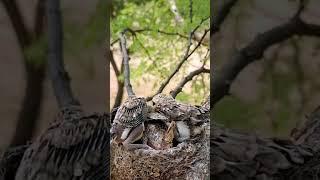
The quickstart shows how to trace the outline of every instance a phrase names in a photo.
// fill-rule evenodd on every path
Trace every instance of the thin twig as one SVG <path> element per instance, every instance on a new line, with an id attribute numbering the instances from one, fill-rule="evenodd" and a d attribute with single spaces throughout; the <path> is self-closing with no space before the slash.
<path id="1" fill-rule="evenodd" d="M 188 41 L 188 45 L 183 57 L 174 70 L 168 77 L 160 86 L 156 93 L 153 95 L 146 98 L 147 100 L 148 101 L 152 99 L 155 95 L 161 93 L 164 89 L 169 83 L 174 76 L 180 69 L 182 66 L 195 51 L 201 44 L 201 43 L 208 31 L 209 30 L 205 30 L 205 32 L 201 39 L 200 40 L 195 48 L 190 52 L 190 51 L 192 44 L 192 39 L 195 32 L 205 21 L 209 19 L 210 18 L 206 18 L 202 20 L 199 25 L 196 26 L 190 34 L 189 37 Z"/>
<path id="2" fill-rule="evenodd" d="M 194 77 L 202 73 L 210 73 L 210 70 L 205 68 L 206 67 L 202 66 L 200 68 L 196 70 L 191 72 L 179 83 L 178 84 L 175 89 L 170 92 L 171 96 L 174 98 L 180 93 L 185 85 L 186 84 L 194 78 L 192 77 Z"/>
<path id="3" fill-rule="evenodd" d="M 188 36 L 186 36 L 177 32 L 168 32 L 161 30 L 155 30 L 147 28 L 145 29 L 140 29 L 134 30 L 129 28 L 125 28 L 129 30 L 130 29 L 131 34 L 134 35 L 137 33 L 152 32 L 157 32 L 161 34 L 172 36 L 178 36 L 185 39 L 188 39 Z M 118 42 L 119 42 L 120 39 L 118 38 L 116 39 L 111 42 L 111 46 L 112 46 Z"/>

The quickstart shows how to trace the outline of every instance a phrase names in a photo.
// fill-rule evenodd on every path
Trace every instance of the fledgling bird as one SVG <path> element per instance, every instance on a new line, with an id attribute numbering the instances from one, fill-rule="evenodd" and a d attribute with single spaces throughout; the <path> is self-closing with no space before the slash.
<path id="1" fill-rule="evenodd" d="M 146 99 L 142 97 L 136 97 L 135 95 L 131 95 L 118 109 L 113 122 L 111 130 L 111 135 L 116 143 L 122 143 L 124 147 L 128 150 L 143 149 L 148 149 L 152 148 L 145 144 L 132 144 L 136 141 L 142 138 L 145 129 L 144 122 L 147 118 L 148 109 Z"/>
<path id="2" fill-rule="evenodd" d="M 164 95 L 163 94 L 159 94 L 155 96 L 152 99 L 154 107 L 156 111 L 162 113 L 168 117 L 169 121 L 176 121 L 176 130 L 177 134 L 176 137 L 177 141 L 181 142 L 186 140 L 193 136 L 194 136 L 200 133 L 198 124 L 204 123 L 209 120 L 209 110 L 203 106 L 199 106 L 199 107 L 181 103 L 176 101 L 173 97 Z"/>
<path id="3" fill-rule="evenodd" d="M 208 119 L 209 117 L 209 110 L 203 106 L 196 107 L 191 105 L 178 102 L 171 96 L 167 96 L 162 94 L 157 94 L 157 95 L 152 98 L 154 99 L 152 99 L 155 110 L 160 112 L 164 114 L 170 118 L 176 121 L 184 121 L 190 119 L 191 123 L 196 124 Z"/>

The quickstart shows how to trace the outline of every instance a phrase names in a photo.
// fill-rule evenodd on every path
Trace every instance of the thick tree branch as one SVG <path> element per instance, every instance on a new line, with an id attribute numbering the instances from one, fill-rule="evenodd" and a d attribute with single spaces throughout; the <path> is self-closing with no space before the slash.
<path id="1" fill-rule="evenodd" d="M 65 71 L 63 61 L 63 45 L 62 38 L 63 40 L 62 25 L 62 21 L 60 9 L 60 0 L 48 0 L 47 3 L 48 30 L 49 48 L 48 64 L 49 68 L 49 74 L 53 84 L 54 93 L 60 108 L 66 106 L 73 104 L 74 105 L 79 105 L 79 103 L 74 97 L 71 90 L 70 84 L 70 80 L 67 72 Z"/>
<path id="2" fill-rule="evenodd" d="M 19 9 L 15 0 L 1 0 L 2 3 L 11 21 L 13 28 L 16 33 L 19 43 L 21 49 L 23 49 L 30 44 L 31 40 L 30 34 L 27 29 L 25 24 L 24 23 L 22 15 Z"/>
<path id="3" fill-rule="evenodd" d="M 226 62 L 213 78 L 213 82 L 211 84 L 211 89 L 214 93 L 212 97 L 212 105 L 211 107 L 229 93 L 230 86 L 240 72 L 249 64 L 259 59 L 263 56 L 264 51 L 274 44 L 287 40 L 295 35 L 302 36 L 316 36 L 320 37 L 320 25 L 309 24 L 302 21 L 298 16 L 294 16 L 290 21 L 282 25 L 276 27 L 264 33 L 260 34 L 248 45 L 244 48 L 235 53 L 231 60 Z"/>
<path id="4" fill-rule="evenodd" d="M 15 133 L 10 143 L 10 147 L 24 144 L 31 139 L 34 133 L 34 128 L 35 130 L 37 120 L 39 117 L 41 110 L 41 106 L 43 94 L 43 82 L 45 78 L 45 74 L 46 68 L 44 67 L 37 67 L 30 63 L 25 63 L 26 75 L 26 85 L 25 94 L 21 105 L 21 109 L 19 112 L 15 129 Z M 26 59 L 23 61 L 27 61 Z"/>
<path id="5" fill-rule="evenodd" d="M 189 73 L 187 76 L 182 79 L 175 88 L 175 89 L 170 92 L 171 96 L 174 98 L 180 93 L 185 85 L 186 84 L 190 81 L 196 76 L 202 73 L 210 73 L 210 70 L 205 68 L 205 66 L 204 68 L 203 66 L 198 69 Z"/>
<path id="6" fill-rule="evenodd" d="M 231 8 L 235 6 L 236 2 L 238 2 L 238 0 L 227 0 L 218 11 L 215 16 L 213 15 L 213 18 L 211 18 L 210 32 L 210 36 L 218 32 L 221 25 L 229 14 L 230 14 Z M 213 14 L 214 14 L 215 11 L 213 11 Z"/>
<path id="7" fill-rule="evenodd" d="M 128 96 L 135 95 L 135 93 L 133 91 L 132 86 L 130 82 L 130 76 L 129 61 L 129 57 L 128 55 L 126 42 L 125 33 L 127 31 L 125 31 L 121 33 L 120 38 L 120 44 L 122 52 L 123 57 L 124 75 L 124 79 L 125 85 L 127 92 Z"/>
<path id="8" fill-rule="evenodd" d="M 45 15 L 45 6 L 46 0 L 38 0 L 37 4 L 36 5 L 36 11 L 34 23 L 35 23 L 34 26 L 34 31 L 36 38 L 37 38 L 43 34 L 44 29 L 45 25 L 44 27 L 45 17 L 44 19 Z"/>

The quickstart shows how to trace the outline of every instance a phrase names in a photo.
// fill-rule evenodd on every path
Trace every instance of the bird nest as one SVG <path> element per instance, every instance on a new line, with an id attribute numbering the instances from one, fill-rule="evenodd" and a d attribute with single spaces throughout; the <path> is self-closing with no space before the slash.
<path id="1" fill-rule="evenodd" d="M 164 148 L 155 150 L 143 150 L 141 149 L 133 151 L 127 151 L 121 146 L 111 143 L 111 178 L 115 179 L 190 179 L 196 180 L 197 179 L 204 179 L 209 176 L 209 124 L 204 122 L 202 132 L 197 137 L 193 137 L 190 139 L 180 143 L 172 142 L 173 144 L 165 149 Z M 147 141 L 154 140 L 154 144 L 159 143 L 159 139 L 164 135 L 160 132 L 165 132 L 165 126 L 158 126 L 158 124 L 154 122 L 148 122 L 146 125 L 146 130 L 142 141 Z M 156 136 L 153 132 L 156 125 L 159 133 Z"/>

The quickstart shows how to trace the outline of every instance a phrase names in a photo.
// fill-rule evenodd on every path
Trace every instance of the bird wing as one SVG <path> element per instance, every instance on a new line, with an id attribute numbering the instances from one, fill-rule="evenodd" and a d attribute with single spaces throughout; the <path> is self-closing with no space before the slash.
<path id="1" fill-rule="evenodd" d="M 41 137 L 31 144 L 29 148 L 25 152 L 19 168 L 18 167 L 16 178 L 28 180 L 35 179 L 59 179 L 64 176 L 67 179 L 91 179 L 87 177 L 90 177 L 101 171 L 98 167 L 104 167 L 108 162 L 108 160 L 104 158 L 105 153 L 109 151 L 109 115 L 105 114 L 81 115 L 77 116 L 77 111 L 74 110 L 69 114 L 71 119 L 68 119 L 68 113 L 64 112 L 62 117 L 54 123 L 43 133 Z M 107 178 L 109 174 L 105 173 L 101 175 L 105 178 Z"/>
<path id="2" fill-rule="evenodd" d="M 142 123 L 143 123 L 146 118 L 147 112 L 146 113 L 147 108 L 146 103 L 142 101 L 127 101 L 129 102 L 125 102 L 118 110 L 115 117 L 114 122 L 118 123 L 125 127 L 126 128 L 134 127 Z"/>

